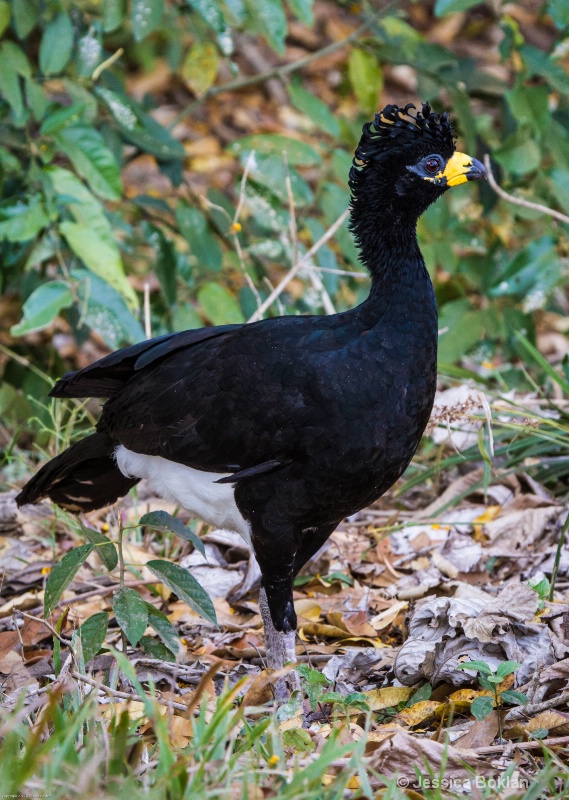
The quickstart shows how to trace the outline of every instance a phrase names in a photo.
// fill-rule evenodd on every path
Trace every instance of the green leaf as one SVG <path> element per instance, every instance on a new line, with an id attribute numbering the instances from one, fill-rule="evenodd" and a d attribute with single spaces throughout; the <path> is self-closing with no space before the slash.
<path id="1" fill-rule="evenodd" d="M 411 697 L 406 703 L 406 707 L 410 707 L 416 703 L 428 700 L 430 699 L 432 692 L 432 687 L 430 683 L 426 683 L 419 687 L 414 693 Z"/>
<path id="2" fill-rule="evenodd" d="M 509 675 L 515 672 L 522 665 L 516 661 L 506 661 L 499 664 L 496 671 L 496 675 L 502 680 Z"/>
<path id="3" fill-rule="evenodd" d="M 557 63 L 545 52 L 535 47 L 528 45 L 523 45 L 519 51 L 531 76 L 538 75 L 544 78 L 551 86 L 554 89 L 565 94 L 569 93 L 569 76 L 561 66 Z"/>
<path id="4" fill-rule="evenodd" d="M 329 108 L 327 104 L 315 95 L 305 89 L 300 80 L 296 77 L 290 84 L 288 88 L 291 103 L 318 127 L 336 139 L 340 133 L 340 127 L 336 117 Z"/>
<path id="5" fill-rule="evenodd" d="M 59 563 L 54 566 L 47 579 L 44 597 L 44 618 L 48 618 L 55 608 L 63 592 L 70 583 L 80 567 L 86 560 L 93 550 L 93 544 L 87 544 L 75 548 L 66 554 Z"/>
<path id="6" fill-rule="evenodd" d="M 367 115 L 371 115 L 377 110 L 379 95 L 383 87 L 383 79 L 380 67 L 376 56 L 372 53 L 359 48 L 352 48 L 348 60 L 348 72 L 352 88 L 359 102 L 362 111 Z"/>
<path id="7" fill-rule="evenodd" d="M 500 697 L 502 701 L 516 705 L 525 705 L 529 702 L 526 694 L 508 689 L 500 692 Z"/>
<path id="8" fill-rule="evenodd" d="M 153 658 L 159 659 L 167 662 L 175 660 L 175 654 L 160 641 L 148 636 L 142 636 L 140 640 L 140 645 L 146 654 Z"/>
<path id="9" fill-rule="evenodd" d="M 203 543 L 195 533 L 194 533 L 178 519 L 167 512 L 159 509 L 158 511 L 150 512 L 142 516 L 139 520 L 138 524 L 142 526 L 146 526 L 162 531 L 170 531 L 175 533 L 182 538 L 192 543 L 197 550 L 205 557 L 205 549 Z"/>
<path id="10" fill-rule="evenodd" d="M 436 0 L 434 11 L 436 17 L 442 17 L 448 14 L 464 11 L 477 5 L 483 5 L 479 0 Z"/>
<path id="11" fill-rule="evenodd" d="M 85 265 L 109 284 L 123 297 L 131 308 L 135 308 L 139 305 L 136 294 L 126 278 L 118 249 L 101 240 L 94 229 L 85 224 L 66 221 L 60 224 L 60 229 L 74 253 L 83 261 Z"/>
<path id="12" fill-rule="evenodd" d="M 40 231 L 48 224 L 49 220 L 43 206 L 42 198 L 39 194 L 30 196 L 28 205 L 18 201 L 11 205 L 0 208 L 0 239 L 6 239 L 13 242 L 25 242 L 35 238 Z"/>
<path id="13" fill-rule="evenodd" d="M 102 21 L 103 29 L 106 33 L 114 31 L 123 24 L 125 12 L 125 0 L 103 0 L 103 17 Z"/>
<path id="14" fill-rule="evenodd" d="M 70 211 L 76 221 L 91 229 L 97 236 L 100 241 L 112 249 L 116 249 L 116 240 L 110 223 L 99 200 L 91 193 L 78 177 L 69 170 L 57 167 L 48 166 L 45 171 L 61 204 Z"/>
<path id="15" fill-rule="evenodd" d="M 505 96 L 513 115 L 521 126 L 530 126 L 535 133 L 543 136 L 547 132 L 551 118 L 549 111 L 549 89 L 545 86 L 534 86 L 518 85 L 515 89 L 505 92 Z"/>
<path id="16" fill-rule="evenodd" d="M 215 81 L 219 66 L 219 56 L 217 48 L 212 43 L 208 42 L 203 43 L 197 42 L 189 49 L 182 65 L 181 74 L 184 80 L 195 95 L 199 97 L 206 93 Z"/>
<path id="17" fill-rule="evenodd" d="M 122 193 L 122 184 L 119 167 L 112 152 L 108 149 L 102 136 L 95 128 L 79 126 L 65 128 L 58 133 L 54 137 L 63 153 L 68 157 L 77 171 L 87 182 L 93 191 L 103 198 L 110 200 L 119 200 Z"/>
<path id="18" fill-rule="evenodd" d="M 230 30 L 227 25 L 220 4 L 217 0 L 187 0 L 188 5 L 194 9 L 202 18 L 205 22 L 216 34 L 218 43 L 225 55 L 231 54 L 233 50 L 233 43 Z"/>
<path id="19" fill-rule="evenodd" d="M 525 336 L 518 330 L 515 334 L 515 339 L 521 344 L 523 348 L 536 362 L 554 382 L 558 384 L 565 394 L 569 396 L 569 381 L 564 380 L 563 376 L 554 369 L 549 362 Z"/>
<path id="20" fill-rule="evenodd" d="M 135 589 L 129 588 L 118 589 L 114 594 L 112 606 L 115 617 L 121 629 L 126 635 L 132 646 L 135 647 L 146 629 L 148 622 L 148 611 L 145 603 Z"/>
<path id="21" fill-rule="evenodd" d="M 285 14 L 281 0 L 263 0 L 254 4 L 254 11 L 256 24 L 273 49 L 280 54 L 284 54 L 284 43 L 287 30 L 287 24 Z"/>
<path id="22" fill-rule="evenodd" d="M 289 200 L 286 184 L 287 173 L 290 180 L 291 188 L 296 207 L 310 204 L 313 200 L 314 196 L 307 182 L 303 179 L 295 168 L 287 165 L 282 156 L 274 155 L 256 155 L 250 166 L 250 178 L 268 189 L 288 208 Z"/>
<path id="23" fill-rule="evenodd" d="M 19 39 L 25 39 L 35 26 L 38 20 L 40 12 L 40 7 L 36 0 L 18 0 L 12 4 L 13 21 L 15 32 Z"/>
<path id="24" fill-rule="evenodd" d="M 313 0 L 287 0 L 289 7 L 296 17 L 305 25 L 309 27 L 313 25 L 314 20 L 313 7 Z"/>
<path id="25" fill-rule="evenodd" d="M 301 728 L 290 728 L 283 731 L 282 736 L 282 740 L 285 747 L 291 748 L 298 753 L 309 753 L 313 752 L 316 746 L 310 735 L 309 731 Z"/>
<path id="26" fill-rule="evenodd" d="M 77 292 L 81 305 L 81 322 L 101 336 L 110 348 L 115 349 L 123 345 L 142 341 L 145 337 L 144 331 L 140 322 L 129 309 L 123 297 L 106 282 L 98 276 L 86 269 L 73 269 L 70 274 L 73 279 L 78 281 Z"/>
<path id="27" fill-rule="evenodd" d="M 197 298 L 201 309 L 207 318 L 215 325 L 234 323 L 242 323 L 246 321 L 236 299 L 225 286 L 212 282 L 208 282 L 202 286 L 198 292 Z"/>
<path id="28" fill-rule="evenodd" d="M 160 613 L 155 613 L 158 611 L 151 604 L 146 603 L 149 614 L 149 623 L 159 636 L 168 650 L 176 656 L 180 655 L 184 649 L 182 642 L 174 627 L 164 615 Z"/>
<path id="29" fill-rule="evenodd" d="M 186 154 L 182 145 L 162 126 L 140 108 L 133 100 L 123 93 L 98 86 L 95 90 L 95 94 L 105 103 L 122 133 L 124 137 L 145 151 L 154 155 L 163 160 L 178 159 L 184 159 Z"/>
<path id="30" fill-rule="evenodd" d="M 505 169 L 517 175 L 524 175 L 537 169 L 541 162 L 541 152 L 539 146 L 533 139 L 529 138 L 527 133 L 521 130 L 506 139 L 501 146 L 493 151 L 493 158 Z"/>
<path id="31" fill-rule="evenodd" d="M 295 166 L 313 166 L 321 164 L 321 158 L 315 149 L 310 145 L 302 141 L 279 134 L 254 134 L 242 138 L 232 143 L 228 149 L 236 155 L 246 158 L 253 149 L 257 153 L 270 155 L 275 154 L 282 157 L 283 152 L 286 153 L 288 163 Z"/>
<path id="32" fill-rule="evenodd" d="M 144 226 L 145 235 L 147 233 L 147 243 L 151 246 L 154 253 L 155 261 L 155 268 L 161 290 L 168 306 L 173 307 L 176 305 L 177 297 L 177 255 L 176 250 L 173 244 L 164 234 L 160 228 L 154 225 L 148 224 Z"/>
<path id="33" fill-rule="evenodd" d="M 164 4 L 163 0 L 131 0 L 131 21 L 134 37 L 136 41 L 140 41 L 153 32 L 160 24 L 164 10 Z"/>
<path id="34" fill-rule="evenodd" d="M 85 536 L 95 546 L 95 552 L 101 559 L 109 571 L 113 570 L 117 567 L 118 561 L 118 554 L 116 546 L 107 536 L 97 530 L 82 525 L 82 531 Z"/>
<path id="35" fill-rule="evenodd" d="M 26 120 L 26 114 L 20 78 L 30 79 L 31 75 L 31 68 L 27 58 L 18 45 L 10 41 L 3 41 L 0 45 L 0 92 L 9 104 L 12 110 L 16 124 L 20 125 Z"/>
<path id="36" fill-rule="evenodd" d="M 50 102 L 41 84 L 31 79 L 25 79 L 25 88 L 26 104 L 31 111 L 36 121 L 42 120 L 50 104 Z"/>
<path id="37" fill-rule="evenodd" d="M 472 713 L 477 720 L 482 720 L 489 716 L 493 710 L 494 706 L 493 698 L 486 696 L 480 696 L 475 698 L 471 704 L 470 709 Z"/>
<path id="38" fill-rule="evenodd" d="M 80 626 L 75 635 L 81 640 L 83 657 L 85 664 L 91 660 L 100 650 L 104 642 L 108 627 L 109 615 L 105 612 L 99 612 L 90 617 Z"/>
<path id="39" fill-rule="evenodd" d="M 562 30 L 569 25 L 569 0 L 550 0 L 547 4 L 547 12 L 557 27 Z"/>
<path id="40" fill-rule="evenodd" d="M 41 72 L 45 75 L 50 75 L 60 73 L 69 61 L 73 48 L 73 27 L 69 16 L 64 13 L 60 13 L 48 24 L 44 30 L 39 49 L 39 64 Z"/>
<path id="41" fill-rule="evenodd" d="M 2 36 L 8 26 L 10 22 L 11 17 L 11 13 L 10 4 L 5 0 L 0 0 L 0 37 Z"/>
<path id="42" fill-rule="evenodd" d="M 176 564 L 161 560 L 150 560 L 146 565 L 160 581 L 170 588 L 177 596 L 203 618 L 216 625 L 217 621 L 214 607 L 207 593 L 187 570 Z"/>
<path id="43" fill-rule="evenodd" d="M 67 282 L 60 280 L 54 280 L 39 286 L 26 300 L 23 307 L 23 319 L 11 328 L 11 335 L 18 336 L 43 329 L 50 325 L 62 309 L 70 307 L 73 303 L 73 296 Z"/>
<path id="44" fill-rule="evenodd" d="M 462 663 L 457 666 L 457 669 L 470 670 L 478 672 L 487 675 L 492 675 L 493 671 L 487 663 L 480 660 L 474 660 L 476 661 L 466 662 Z"/>
<path id="45" fill-rule="evenodd" d="M 176 210 L 176 220 L 182 236 L 187 240 L 192 254 L 195 258 L 199 269 L 204 267 L 213 271 L 220 271 L 222 264 L 222 253 L 217 239 L 213 236 L 205 216 L 199 209 L 190 206 L 183 201 L 179 201 Z"/>

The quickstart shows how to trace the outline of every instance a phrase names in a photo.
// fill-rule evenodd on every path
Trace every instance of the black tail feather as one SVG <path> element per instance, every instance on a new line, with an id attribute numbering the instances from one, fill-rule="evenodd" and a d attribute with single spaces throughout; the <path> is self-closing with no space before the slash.
<path id="1" fill-rule="evenodd" d="M 35 503 L 47 497 L 66 510 L 76 513 L 94 510 L 111 504 L 124 495 L 139 481 L 135 478 L 126 478 L 118 469 L 113 453 L 117 443 L 104 433 L 95 433 L 73 445 L 43 466 L 39 471 L 24 487 L 16 499 L 18 506 Z"/>

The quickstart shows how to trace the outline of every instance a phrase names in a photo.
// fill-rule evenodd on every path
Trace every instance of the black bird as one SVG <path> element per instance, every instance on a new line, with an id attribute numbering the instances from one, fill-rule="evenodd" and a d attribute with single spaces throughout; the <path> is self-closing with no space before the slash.
<path id="1" fill-rule="evenodd" d="M 262 573 L 261 605 L 271 668 L 294 659 L 295 615 L 292 592 L 293 579 L 342 520 L 376 500 L 401 476 L 415 452 L 431 412 L 436 383 L 437 313 L 433 288 L 416 239 L 417 218 L 450 187 L 486 176 L 480 161 L 455 151 L 455 135 L 447 114 L 434 113 L 427 102 L 417 114 L 414 106 L 387 105 L 363 130 L 350 173 L 352 231 L 371 278 L 370 296 L 355 309 L 328 316 L 284 316 L 245 325 L 230 325 L 166 335 L 125 348 L 57 381 L 50 397 L 107 397 L 96 432 L 74 445 L 40 469 L 16 498 L 19 506 L 47 498 L 71 512 L 89 511 L 113 503 L 144 477 L 155 490 L 215 526 L 237 531 L 251 542 Z"/>

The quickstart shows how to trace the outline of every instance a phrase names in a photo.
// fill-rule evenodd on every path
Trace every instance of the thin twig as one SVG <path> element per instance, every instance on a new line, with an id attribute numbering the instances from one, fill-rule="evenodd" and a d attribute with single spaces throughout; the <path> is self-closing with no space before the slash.
<path id="1" fill-rule="evenodd" d="M 314 61 L 333 53 L 360 37 L 369 27 L 370 22 L 365 22 L 344 39 L 330 44 L 304 58 L 255 75 L 239 78 L 224 84 L 211 86 L 201 97 L 194 100 L 186 106 L 168 127 L 170 131 L 198 106 L 208 99 L 223 92 L 229 92 L 238 90 L 262 83 L 274 77 L 283 78 L 288 75 L 303 68 Z"/>
<path id="2" fill-rule="evenodd" d="M 114 689 L 100 682 L 86 676 L 74 670 L 70 670 L 69 674 L 77 680 L 86 683 L 91 686 L 113 698 L 145 702 L 146 698 L 134 693 L 129 693 Z M 161 705 L 168 707 L 172 706 L 176 709 L 182 711 L 187 711 L 187 705 L 169 700 L 165 701 L 156 697 L 152 699 Z"/>
<path id="3" fill-rule="evenodd" d="M 541 204 L 529 201 L 511 194 L 502 189 L 497 183 L 493 174 L 489 154 L 484 154 L 484 164 L 486 168 L 488 181 L 493 190 L 503 199 L 513 204 L 517 205 L 549 215 L 566 224 L 569 224 L 569 216 Z"/>
<path id="4" fill-rule="evenodd" d="M 47 620 L 43 619 L 22 611 L 17 612 L 24 617 L 31 620 L 42 623 L 52 634 L 56 638 L 60 641 L 60 643 L 67 647 L 71 647 L 71 640 L 64 637 L 59 634 L 56 630 Z"/>
<path id="5" fill-rule="evenodd" d="M 150 285 L 148 281 L 145 281 L 144 286 L 144 326 L 146 339 L 151 339 L 152 337 L 151 323 L 150 300 Z"/>
<path id="6" fill-rule="evenodd" d="M 540 749 L 544 747 L 551 747 L 565 745 L 569 744 L 569 736 L 562 736 L 536 740 L 525 742 L 506 742 L 502 744 L 473 748 L 471 749 L 479 755 L 486 755 L 499 754 L 509 747 L 513 749 L 527 750 Z"/>
<path id="7" fill-rule="evenodd" d="M 252 322 L 260 319 L 264 313 L 280 295 L 302 267 L 309 263 L 312 257 L 336 232 L 349 216 L 350 210 L 348 207 L 325 233 L 289 271 L 267 298 L 248 321 Z"/>
<path id="8" fill-rule="evenodd" d="M 561 706 L 569 702 L 569 690 L 556 695 L 548 700 L 537 703 L 531 703 L 524 706 L 519 706 L 514 708 L 507 714 L 506 719 L 508 723 L 512 721 L 529 719 L 537 714 L 547 710 Z"/>

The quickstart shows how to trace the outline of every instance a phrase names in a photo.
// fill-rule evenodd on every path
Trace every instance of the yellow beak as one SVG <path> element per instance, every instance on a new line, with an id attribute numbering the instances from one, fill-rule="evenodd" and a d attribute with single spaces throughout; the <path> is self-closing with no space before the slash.
<path id="1" fill-rule="evenodd" d="M 476 159 L 461 152 L 455 152 L 453 156 L 448 161 L 445 168 L 440 177 L 446 179 L 446 183 L 449 187 L 456 186 L 468 181 L 486 178 L 486 170 L 482 163 Z"/>

